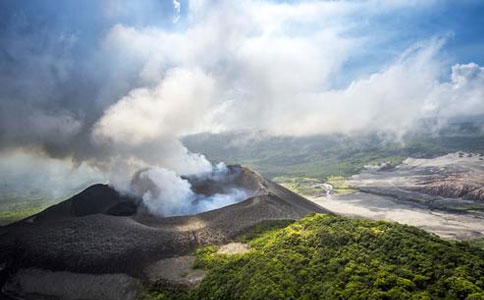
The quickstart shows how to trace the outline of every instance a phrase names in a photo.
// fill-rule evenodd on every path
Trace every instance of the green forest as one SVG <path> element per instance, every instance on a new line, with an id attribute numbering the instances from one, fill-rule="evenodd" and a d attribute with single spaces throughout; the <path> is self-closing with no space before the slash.
<path id="1" fill-rule="evenodd" d="M 143 300 L 164 299 L 327 299 L 463 299 L 469 300 L 484 299 L 484 251 L 465 242 L 447 241 L 414 227 L 385 221 L 372 221 L 322 214 L 314 214 L 282 228 L 280 222 L 275 226 L 264 226 L 238 239 L 251 245 L 251 250 L 246 254 L 225 255 L 217 254 L 217 246 L 206 247 L 196 250 L 196 267 L 207 269 L 206 276 L 198 286 L 190 290 L 181 290 L 160 282 L 149 287 L 143 296 Z"/>

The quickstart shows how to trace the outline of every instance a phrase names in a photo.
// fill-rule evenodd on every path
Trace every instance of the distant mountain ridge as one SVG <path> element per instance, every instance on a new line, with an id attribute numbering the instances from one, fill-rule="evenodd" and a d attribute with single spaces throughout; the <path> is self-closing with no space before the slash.
<path id="1" fill-rule="evenodd" d="M 393 161 L 396 165 L 408 157 L 435 157 L 458 151 L 484 154 L 484 125 L 477 122 L 460 122 L 456 121 L 437 132 L 430 130 L 428 125 L 422 124 L 420 131 L 407 134 L 401 137 L 378 133 L 330 134 L 326 135 L 298 137 L 282 136 L 272 136 L 262 132 L 228 132 L 216 134 L 204 133 L 187 136 L 183 139 L 183 143 L 190 151 L 203 154 L 213 161 L 221 161 L 243 164 L 271 178 L 279 176 L 305 176 L 323 178 L 331 176 L 342 176 L 347 177 L 358 173 L 363 170 L 365 165 L 381 162 Z"/>

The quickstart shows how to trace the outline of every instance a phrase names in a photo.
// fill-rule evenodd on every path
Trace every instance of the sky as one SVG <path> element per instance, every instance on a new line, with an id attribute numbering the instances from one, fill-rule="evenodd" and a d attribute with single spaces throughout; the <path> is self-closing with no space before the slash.
<path id="1" fill-rule="evenodd" d="M 182 174 L 193 174 L 210 167 L 203 155 L 189 152 L 178 139 L 184 135 L 202 132 L 220 132 L 236 130 L 259 130 L 271 135 L 306 136 L 332 133 L 383 132 L 399 137 L 416 128 L 422 119 L 435 118 L 439 126 L 453 118 L 484 116 L 484 2 L 476 0 L 447 1 L 443 0 L 294 1 L 120 0 L 54 1 L 50 0 L 0 0 L 0 171 L 4 175 L 25 166 L 25 155 L 38 162 L 32 175 L 60 162 L 81 178 L 105 178 L 88 175 L 95 169 L 102 173 L 156 165 Z M 69 182 L 59 181 L 59 170 L 54 177 L 57 184 L 72 186 L 77 177 L 70 177 Z"/>

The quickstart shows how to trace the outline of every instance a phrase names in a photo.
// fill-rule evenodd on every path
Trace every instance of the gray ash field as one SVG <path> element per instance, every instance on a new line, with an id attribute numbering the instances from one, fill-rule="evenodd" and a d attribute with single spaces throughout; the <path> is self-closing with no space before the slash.
<path id="1" fill-rule="evenodd" d="M 131 281 L 146 280 L 144 270 L 161 259 L 185 255 L 193 251 L 197 246 L 228 243 L 260 222 L 270 220 L 295 220 L 315 212 L 330 213 L 316 204 L 296 194 L 248 169 L 238 166 L 229 166 L 230 170 L 237 172 L 232 184 L 253 191 L 252 196 L 238 203 L 214 210 L 190 216 L 159 217 L 151 215 L 142 207 L 140 200 L 120 195 L 107 185 L 93 185 L 74 197 L 49 208 L 38 214 L 0 229 L 0 282 L 4 296 L 10 295 L 23 296 L 44 291 L 48 278 L 57 276 L 59 272 L 63 272 L 64 283 L 60 282 L 59 289 L 63 291 L 49 292 L 62 298 L 67 298 L 65 289 L 80 276 L 85 280 L 95 282 L 106 281 L 105 274 L 116 274 L 99 292 L 116 298 L 115 290 L 126 285 L 126 279 L 119 274 L 128 275 Z M 210 181 L 193 183 L 194 189 L 201 190 L 208 194 L 216 192 Z M 43 285 L 38 276 L 31 276 L 32 272 L 48 272 L 41 276 L 46 280 Z M 140 285 L 132 284 L 133 289 L 137 289 Z M 135 291 L 128 295 L 138 295 Z"/>
<path id="2" fill-rule="evenodd" d="M 372 219 L 394 221 L 418 227 L 447 239 L 466 240 L 484 238 L 484 158 L 481 154 L 465 153 L 460 151 L 433 158 L 408 158 L 395 167 L 387 163 L 370 166 L 359 174 L 353 176 L 344 183 L 352 187 L 354 192 L 345 194 L 318 195 L 312 198 L 318 204 L 333 211 L 338 214 L 355 216 Z"/>
<path id="3" fill-rule="evenodd" d="M 472 212 L 481 215 L 484 208 L 484 158 L 481 154 L 465 153 L 461 151 L 429 159 L 421 158 L 408 158 L 396 167 L 387 167 L 383 164 L 367 170 L 352 177 L 350 184 L 356 187 L 361 191 L 392 196 L 396 198 L 420 203 L 432 208 L 446 210 Z"/>

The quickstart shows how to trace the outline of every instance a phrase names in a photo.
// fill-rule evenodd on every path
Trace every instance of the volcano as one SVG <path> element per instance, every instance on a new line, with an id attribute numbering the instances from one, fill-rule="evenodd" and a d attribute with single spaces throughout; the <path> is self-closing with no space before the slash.
<path id="1" fill-rule="evenodd" d="M 197 247 L 212 244 L 225 244 L 262 222 L 274 220 L 296 220 L 312 213 L 331 213 L 325 209 L 244 167 L 236 165 L 228 167 L 233 175 L 225 184 L 251 191 L 251 196 L 243 201 L 217 209 L 193 215 L 162 217 L 149 214 L 143 207 L 141 199 L 122 195 L 107 185 L 99 184 L 91 186 L 73 197 L 19 222 L 0 228 L 0 282 L 4 296 L 17 297 L 31 293 L 38 293 L 39 285 L 44 289 L 58 284 L 65 293 L 56 291 L 57 299 L 70 298 L 76 289 L 83 294 L 83 283 L 91 289 L 99 286 L 104 299 L 115 299 L 122 294 L 121 299 L 132 299 L 134 294 L 119 288 L 136 290 L 138 283 L 146 279 L 145 270 L 161 259 L 180 257 L 192 253 Z M 198 193 L 212 194 L 226 188 L 208 179 L 187 178 Z M 66 278 L 75 278 L 76 288 L 72 288 L 72 282 Z M 96 299 L 98 294 L 93 293 L 92 299 Z"/>

